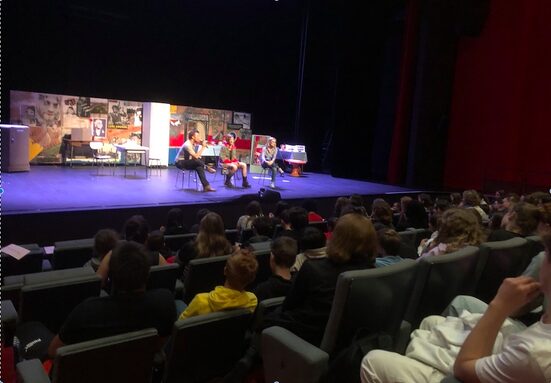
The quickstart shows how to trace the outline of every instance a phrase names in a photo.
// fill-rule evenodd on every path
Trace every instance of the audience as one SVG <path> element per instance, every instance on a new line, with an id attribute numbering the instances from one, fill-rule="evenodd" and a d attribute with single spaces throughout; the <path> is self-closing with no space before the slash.
<path id="1" fill-rule="evenodd" d="M 296 276 L 293 285 L 280 310 L 266 316 L 262 328 L 276 325 L 284 327 L 311 343 L 319 346 L 330 313 L 338 276 L 344 271 L 373 268 L 376 252 L 376 235 L 370 220 L 361 214 L 347 214 L 339 219 L 327 248 L 327 258 L 316 261 L 305 262 Z"/>
<path id="2" fill-rule="evenodd" d="M 184 224 L 184 214 L 181 208 L 173 208 L 168 211 L 167 215 L 167 219 L 166 226 L 162 226 L 160 229 L 164 235 L 172 235 L 183 234 L 187 233 L 187 229 Z"/>
<path id="3" fill-rule="evenodd" d="M 246 208 L 246 214 L 239 217 L 237 222 L 236 227 L 239 233 L 241 233 L 245 230 L 252 229 L 252 224 L 254 219 L 258 217 L 263 216 L 261 205 L 258 201 L 250 201 Z"/>
<path id="4" fill-rule="evenodd" d="M 386 228 L 384 228 L 377 231 L 378 244 L 377 251 L 378 255 L 375 261 L 375 267 L 381 267 L 386 266 L 402 261 L 403 259 L 400 255 L 400 250 L 402 245 L 403 245 L 399 235 L 395 230 Z"/>
<path id="5" fill-rule="evenodd" d="M 264 216 L 260 217 L 256 217 L 253 221 L 252 228 L 253 232 L 253 236 L 246 241 L 244 241 L 244 245 L 252 243 L 266 242 L 272 240 L 274 232 L 274 227 L 273 220 Z"/>
<path id="6" fill-rule="evenodd" d="M 225 282 L 223 286 L 218 286 L 209 293 L 201 293 L 196 295 L 178 319 L 183 319 L 195 316 L 214 312 L 240 308 L 245 308 L 254 311 L 257 305 L 257 298 L 253 293 L 245 291 L 246 286 L 254 281 L 258 267 L 258 263 L 255 257 L 249 251 L 242 249 L 237 251 L 229 257 L 224 268 Z"/>
<path id="7" fill-rule="evenodd" d="M 498 241 L 505 240 L 516 237 L 526 237 L 534 234 L 537 228 L 540 215 L 540 213 L 537 207 L 527 202 L 519 202 L 511 207 L 507 213 L 503 217 L 501 223 L 501 228 L 491 232 L 488 237 L 488 241 Z"/>
<path id="8" fill-rule="evenodd" d="M 299 207 L 292 207 L 287 211 L 288 215 L 288 223 L 286 220 L 285 215 L 282 215 L 282 223 L 284 230 L 280 234 L 280 236 L 290 236 L 298 242 L 302 234 L 302 232 L 308 225 L 308 213 L 305 208 Z"/>
<path id="9" fill-rule="evenodd" d="M 474 209 L 480 216 L 483 222 L 488 221 L 489 218 L 486 212 L 480 206 L 481 202 L 481 198 L 476 190 L 467 190 L 463 192 L 461 206 L 470 209 Z"/>
<path id="10" fill-rule="evenodd" d="M 100 264 L 103 259 L 111 250 L 115 248 L 119 240 L 119 236 L 118 233 L 111 229 L 101 229 L 95 234 L 94 239 L 93 256 L 91 260 L 84 265 L 85 266 L 90 265 L 96 272 Z"/>
<path id="11" fill-rule="evenodd" d="M 405 204 L 405 208 L 398 224 L 396 227 L 398 231 L 402 231 L 411 228 L 419 229 L 428 227 L 428 215 L 423 205 L 419 201 L 415 200 L 411 200 Z"/>
<path id="12" fill-rule="evenodd" d="M 430 247 L 425 250 L 421 257 L 443 254 L 455 251 L 469 245 L 479 245 L 485 238 L 477 217 L 474 212 L 469 209 L 459 208 L 453 208 L 444 212 L 441 218 L 438 233 Z"/>
<path id="13" fill-rule="evenodd" d="M 257 285 L 253 292 L 260 301 L 271 298 L 277 297 L 286 296 L 291 287 L 291 267 L 295 262 L 298 249 L 296 241 L 289 237 L 284 236 L 276 239 L 271 243 L 270 266 L 272 274 L 267 280 Z"/>
<path id="14" fill-rule="evenodd" d="M 177 261 L 184 271 L 191 259 L 198 258 L 204 258 L 231 254 L 233 249 L 230 243 L 226 238 L 223 220 L 219 214 L 213 212 L 209 212 L 201 219 L 199 227 L 199 233 L 194 241 L 185 243 L 178 252 Z"/>
<path id="15" fill-rule="evenodd" d="M 345 197 L 338 197 L 336 201 L 334 207 L 334 212 L 333 216 L 336 218 L 338 218 L 341 216 L 342 210 L 344 206 L 350 204 L 350 202 L 349 198 Z"/>
<path id="16" fill-rule="evenodd" d="M 302 206 L 308 213 L 308 222 L 319 222 L 324 221 L 324 218 L 320 215 L 318 214 L 317 209 L 317 205 L 314 199 L 307 199 L 303 202 Z"/>
<path id="17" fill-rule="evenodd" d="M 206 208 L 202 208 L 197 211 L 196 216 L 196 223 L 193 224 L 190 229 L 190 233 L 198 233 L 201 220 L 209 213 L 210 213 L 210 210 Z"/>
<path id="18" fill-rule="evenodd" d="M 326 239 L 324 234 L 318 229 L 314 227 L 307 227 L 304 231 L 299 241 L 301 253 L 296 256 L 296 260 L 290 269 L 294 273 L 298 272 L 303 264 L 308 260 L 315 260 L 322 259 L 327 257 L 326 250 Z"/>
<path id="19" fill-rule="evenodd" d="M 384 199 L 378 198 L 373 201 L 371 219 L 376 230 L 387 228 L 394 229 L 393 222 L 393 213 L 391 207 Z"/>

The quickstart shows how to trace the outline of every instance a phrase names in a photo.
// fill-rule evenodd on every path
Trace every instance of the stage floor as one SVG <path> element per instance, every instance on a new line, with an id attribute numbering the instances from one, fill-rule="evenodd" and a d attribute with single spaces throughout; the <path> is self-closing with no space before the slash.
<path id="1" fill-rule="evenodd" d="M 269 176 L 261 180 L 259 174 L 249 174 L 249 180 L 253 188 L 245 189 L 238 187 L 230 189 L 223 187 L 223 177 L 219 172 L 213 182 L 214 174 L 206 174 L 216 192 L 207 193 L 195 190 L 195 183 L 192 179 L 189 189 L 186 181 L 183 189 L 175 183 L 178 169 L 171 167 L 167 169 L 150 169 L 149 177 L 145 179 L 145 171 L 143 167 L 129 168 L 125 179 L 123 167 L 117 167 L 114 176 L 110 167 L 100 168 L 99 175 L 96 167 L 85 166 L 72 168 L 59 166 L 32 166 L 30 172 L 14 173 L 3 173 L 0 178 L 4 192 L 1 198 L 1 213 L 7 215 L 48 212 L 108 209 L 214 203 L 228 202 L 248 194 L 256 194 L 262 187 L 267 188 L 270 182 Z M 288 173 L 282 178 L 278 176 L 275 190 L 281 193 L 282 199 L 324 198 L 329 197 L 347 196 L 355 193 L 363 195 L 411 193 L 416 191 L 396 186 L 346 179 L 335 178 L 326 174 L 306 173 L 300 177 L 291 177 Z"/>

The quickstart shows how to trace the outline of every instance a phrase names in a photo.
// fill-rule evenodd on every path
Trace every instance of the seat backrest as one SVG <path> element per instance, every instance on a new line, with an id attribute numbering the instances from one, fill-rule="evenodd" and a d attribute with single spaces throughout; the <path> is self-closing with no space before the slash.
<path id="1" fill-rule="evenodd" d="M 20 308 L 19 312 L 22 322 L 33 321 L 38 321 L 43 323 L 52 332 L 57 333 L 70 312 L 81 302 L 90 297 L 99 296 L 101 287 L 101 278 L 94 273 L 71 278 L 34 283 L 26 283 L 21 289 Z M 34 274 L 34 276 L 39 276 L 39 274 Z"/>
<path id="2" fill-rule="evenodd" d="M 544 251 L 544 247 L 541 236 L 529 236 L 525 238 L 528 240 L 529 244 L 529 252 L 531 257 L 533 257 L 540 253 L 540 252 Z"/>
<path id="3" fill-rule="evenodd" d="M 380 268 L 350 271 L 342 273 L 338 279 L 332 307 L 320 348 L 331 355 L 349 344 L 358 330 L 362 329 L 363 334 L 371 334 L 384 333 L 396 339 L 412 293 L 417 271 L 417 262 L 407 259 L 398 263 Z"/>
<path id="4" fill-rule="evenodd" d="M 165 244 L 169 247 L 171 251 L 175 252 L 179 250 L 185 243 L 190 242 L 195 240 L 197 233 L 189 233 L 185 234 L 168 235 L 164 236 Z"/>
<path id="5" fill-rule="evenodd" d="M 398 234 L 402 243 L 404 243 L 404 244 L 415 248 L 415 244 L 416 234 L 413 230 L 405 230 L 407 231 L 402 231 L 398 232 Z"/>
<path id="6" fill-rule="evenodd" d="M 268 250 L 259 251 L 255 251 L 254 254 L 256 258 L 258 263 L 258 267 L 255 279 L 251 284 L 247 286 L 247 290 L 251 290 L 259 284 L 265 281 L 272 275 L 272 271 L 270 265 L 270 256 L 271 252 L 268 248 Z"/>
<path id="7" fill-rule="evenodd" d="M 255 331 L 260 328 L 260 327 L 263 322 L 265 316 L 273 311 L 282 305 L 285 298 L 284 296 L 280 297 L 276 297 L 263 300 L 258 302 L 258 304 L 254 313 L 252 324 L 252 330 Z"/>
<path id="8" fill-rule="evenodd" d="M 178 382 L 205 382 L 216 377 L 222 377 L 232 369 L 237 361 L 241 358 L 246 347 L 245 338 L 245 332 L 249 327 L 252 314 L 248 309 L 236 309 L 197 316 L 177 321 L 174 325 L 172 337 L 172 344 L 168 354 L 168 360 L 165 378 L 167 383 Z"/>
<path id="9" fill-rule="evenodd" d="M 94 238 L 89 238 L 77 240 L 54 242 L 54 252 L 52 256 L 52 262 L 53 268 L 58 270 L 61 269 L 73 268 L 82 266 L 92 258 L 93 254 Z"/>
<path id="10" fill-rule="evenodd" d="M 223 285 L 225 280 L 224 273 L 224 268 L 229 255 L 225 255 L 223 256 L 195 259 L 191 260 L 188 265 L 188 273 L 184 282 L 184 286 L 185 290 L 184 295 L 184 301 L 189 304 L 197 293 L 209 292 L 219 285 Z"/>
<path id="11" fill-rule="evenodd" d="M 167 289 L 174 293 L 175 289 L 176 281 L 178 277 L 179 273 L 179 264 L 166 264 L 164 265 L 151 266 L 148 278 L 147 285 L 147 289 L 153 289 L 162 288 Z"/>
<path id="12" fill-rule="evenodd" d="M 476 286 L 476 271 L 479 253 L 479 248 L 474 246 L 468 246 L 457 251 L 447 254 L 426 257 L 419 260 L 419 267 L 414 290 L 406 318 L 413 328 L 417 328 L 422 319 L 429 315 L 440 315 L 442 312 L 457 295 L 472 295 Z"/>
<path id="13" fill-rule="evenodd" d="M 423 239 L 425 239 L 430 238 L 430 237 L 432 233 L 430 230 L 426 229 L 410 229 L 407 231 L 411 231 L 415 233 L 414 242 L 413 244 L 416 249 L 420 244 Z"/>
<path id="14" fill-rule="evenodd" d="M 240 242 L 243 243 L 247 243 L 251 237 L 252 238 L 254 235 L 254 230 L 252 229 L 245 229 L 241 231 Z"/>
<path id="15" fill-rule="evenodd" d="M 237 229 L 226 229 L 225 231 L 225 235 L 228 241 L 233 245 L 239 240 L 239 233 Z"/>
<path id="16" fill-rule="evenodd" d="M 29 253 L 19 260 L 3 253 L 1 255 L 1 261 L 2 278 L 13 275 L 17 275 L 41 272 L 42 270 L 42 263 L 44 256 L 44 250 L 36 244 L 30 244 L 26 245 L 19 245 L 31 251 Z"/>
<path id="17" fill-rule="evenodd" d="M 494 242 L 487 242 L 480 245 L 480 260 L 477 268 L 478 282 L 475 294 L 476 297 L 488 303 L 495 295 L 499 287 L 505 278 L 517 276 L 521 274 L 527 266 L 531 259 L 528 241 L 523 238 L 518 237 L 507 240 Z"/>
<path id="18" fill-rule="evenodd" d="M 130 382 L 135 383 L 150 383 L 152 374 L 154 356 L 158 338 L 156 330 L 151 328 L 133 332 L 112 336 L 60 347 L 57 351 L 52 370 L 52 382 L 57 383 L 95 383 L 99 382 L 108 383 Z"/>
<path id="19" fill-rule="evenodd" d="M 38 284 L 51 281 L 70 280 L 84 276 L 96 275 L 93 269 L 89 267 L 78 267 L 78 268 L 50 271 L 20 275 L 7 276 L 4 280 L 4 284 L 2 288 L 2 298 L 11 300 L 15 308 L 19 313 L 21 289 L 27 284 Z"/>

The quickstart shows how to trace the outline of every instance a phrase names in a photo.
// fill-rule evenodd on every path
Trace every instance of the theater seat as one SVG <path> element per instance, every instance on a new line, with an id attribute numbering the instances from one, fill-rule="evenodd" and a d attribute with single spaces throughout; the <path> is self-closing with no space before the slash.
<path id="1" fill-rule="evenodd" d="M 53 268 L 57 270 L 70 268 L 81 267 L 92 258 L 93 252 L 94 238 L 87 238 L 89 239 L 84 239 L 54 242 L 54 251 L 51 259 Z"/>
<path id="2" fill-rule="evenodd" d="M 25 245 L 18 245 L 24 248 L 30 250 L 30 252 L 22 258 L 18 260 L 10 256 L 3 253 L 1 255 L 1 260 L 2 280 L 8 276 L 42 272 L 42 261 L 44 257 L 44 250 L 36 244 L 27 244 Z"/>
<path id="3" fill-rule="evenodd" d="M 151 383 L 154 356 L 158 341 L 157 331 L 153 329 L 145 329 L 139 331 L 112 336 L 61 347 L 57 351 L 53 364 L 51 375 L 53 383 L 119 383 L 123 382 L 142 383 Z M 16 364 L 19 382 L 24 383 L 45 383 L 50 381 L 38 359 L 33 359 Z"/>
<path id="4" fill-rule="evenodd" d="M 270 382 L 278 381 L 287 383 L 318 382 L 327 369 L 327 361 L 351 343 L 358 329 L 363 329 L 362 334 L 385 334 L 390 336 L 396 348 L 400 343 L 398 338 L 402 327 L 406 309 L 410 300 L 415 280 L 418 264 L 412 260 L 406 260 L 383 268 L 351 271 L 342 273 L 338 279 L 332 308 L 320 347 L 313 346 L 285 329 L 278 327 L 270 327 L 262 332 L 262 354 L 264 363 L 265 381 Z"/>
<path id="5" fill-rule="evenodd" d="M 172 342 L 168 354 L 168 359 L 165 379 L 165 383 L 186 382 L 206 382 L 216 378 L 222 377 L 230 371 L 241 357 L 246 346 L 245 339 L 245 333 L 249 327 L 252 314 L 248 309 L 236 309 L 227 311 L 201 315 L 177 321 L 174 325 L 172 336 Z"/>
<path id="6" fill-rule="evenodd" d="M 198 293 L 208 292 L 212 290 L 218 285 L 223 285 L 225 280 L 224 273 L 224 268 L 229 255 L 215 257 L 194 259 L 189 262 L 187 274 L 184 281 L 184 301 L 189 304 L 194 297 Z"/>
<path id="7" fill-rule="evenodd" d="M 472 295 L 476 285 L 476 271 L 479 255 L 479 248 L 474 246 L 467 246 L 455 252 L 422 258 L 419 262 L 419 269 L 411 305 L 408 310 L 406 318 L 415 330 L 422 320 L 428 315 L 440 315 L 442 312 L 457 295 Z"/>
<path id="8" fill-rule="evenodd" d="M 167 289 L 174 293 L 177 279 L 179 274 L 179 264 L 167 264 L 163 265 L 151 266 L 147 282 L 147 290 L 160 288 Z"/>

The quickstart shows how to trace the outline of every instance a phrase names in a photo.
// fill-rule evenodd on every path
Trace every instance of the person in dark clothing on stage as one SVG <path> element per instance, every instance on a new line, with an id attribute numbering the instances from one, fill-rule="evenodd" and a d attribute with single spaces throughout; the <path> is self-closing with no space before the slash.
<path id="1" fill-rule="evenodd" d="M 176 167 L 183 170 L 195 170 L 201 182 L 205 192 L 211 192 L 216 190 L 211 187 L 205 176 L 205 164 L 200 157 L 202 153 L 207 146 L 207 141 L 201 139 L 197 130 L 193 129 L 188 132 L 188 138 L 179 150 L 176 156 Z M 215 173 L 214 169 L 210 167 L 207 167 L 207 171 L 211 173 Z M 197 151 L 195 147 L 199 147 Z"/>

